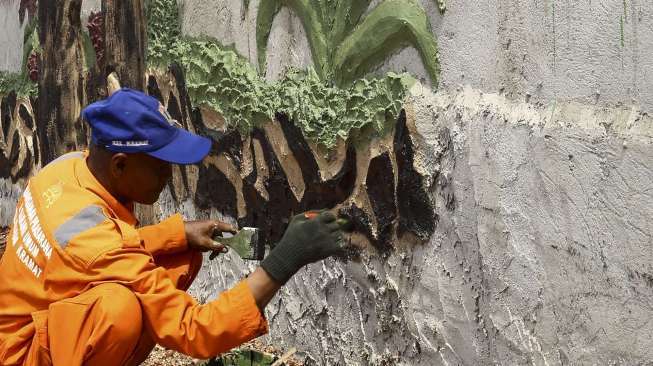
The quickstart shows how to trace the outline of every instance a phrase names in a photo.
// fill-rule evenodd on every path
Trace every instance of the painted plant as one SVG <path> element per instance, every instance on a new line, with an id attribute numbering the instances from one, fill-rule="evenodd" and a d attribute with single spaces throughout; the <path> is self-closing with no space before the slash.
<path id="1" fill-rule="evenodd" d="M 394 52 L 406 46 L 414 46 L 418 51 L 433 83 L 437 84 L 440 69 L 437 52 L 437 43 L 424 9 L 414 0 L 385 0 L 375 7 L 365 17 L 364 15 L 372 0 L 269 0 L 259 2 L 257 21 L 257 42 L 259 70 L 265 70 L 267 45 L 274 18 L 282 7 L 289 7 L 299 16 L 306 32 L 317 74 L 324 80 L 335 80 L 337 85 L 344 86 L 366 75 Z M 444 3 L 439 0 L 438 5 L 442 12 Z"/>
<path id="2" fill-rule="evenodd" d="M 148 18 L 148 64 L 155 69 L 164 68 L 173 63 L 180 65 L 184 71 L 186 86 L 194 106 L 203 106 L 219 112 L 225 119 L 230 127 L 245 133 L 273 118 L 278 113 L 286 114 L 300 127 L 305 137 L 329 148 L 334 147 L 339 139 L 345 140 L 373 134 L 382 135 L 391 130 L 398 115 L 407 89 L 414 81 L 409 75 L 390 73 L 381 78 L 362 78 L 349 79 L 347 85 L 336 85 L 315 69 L 303 70 L 291 69 L 277 82 L 270 82 L 261 77 L 254 67 L 247 59 L 212 38 L 194 38 L 181 35 L 178 6 L 175 0 L 149 0 L 147 4 Z M 264 7 L 269 2 L 265 1 L 259 4 Z M 342 29 L 351 29 L 352 25 Z M 409 7 L 414 11 L 419 8 Z"/>
<path id="3" fill-rule="evenodd" d="M 369 1 L 316 3 L 310 10 L 317 42 L 323 42 L 312 55 L 320 60 L 317 67 L 305 70 L 291 69 L 277 82 L 267 81 L 248 60 L 214 39 L 185 37 L 181 31 L 177 0 L 148 0 L 146 4 L 148 40 L 146 55 L 149 68 L 147 89 L 150 93 L 160 99 L 173 116 L 187 126 L 214 139 L 216 148 L 211 157 L 199 169 L 195 186 L 186 170 L 174 188 L 176 200 L 191 196 L 199 209 L 214 208 L 238 220 L 241 226 L 257 226 L 271 242 L 278 240 L 284 226 L 283 218 L 309 209 L 334 207 L 347 216 L 372 246 L 385 253 L 391 250 L 396 239 L 409 232 L 423 241 L 433 232 L 436 222 L 423 179 L 413 166 L 413 143 L 402 108 L 406 92 L 414 80 L 410 75 L 389 73 L 382 77 L 365 76 L 392 52 L 405 45 L 413 45 L 419 49 L 435 82 L 438 72 L 436 44 L 424 11 L 415 1 L 386 0 L 368 12 Z M 33 75 L 45 89 L 57 88 L 51 77 L 55 68 L 63 68 L 68 77 L 81 76 L 80 82 L 68 83 L 67 104 L 58 99 L 44 103 L 49 95 L 39 94 L 35 107 L 82 105 L 96 88 L 92 73 L 98 70 L 98 64 L 120 64 L 119 55 L 128 54 L 127 35 L 138 32 L 107 32 L 107 26 L 117 30 L 120 19 L 106 16 L 117 12 L 118 3 L 107 3 L 107 11 L 90 14 L 86 33 L 80 23 L 63 24 L 55 34 L 69 34 L 72 28 L 76 33 L 75 63 L 57 63 L 56 56 L 20 75 L 36 94 L 36 85 L 26 76 Z M 52 119 L 37 119 L 29 104 L 22 108 L 16 102 L 16 93 L 8 93 L 0 102 L 3 141 L 11 141 L 10 147 L 0 154 L 13 168 L 3 174 L 14 179 L 26 177 L 37 160 L 46 163 L 58 154 L 48 146 L 61 147 L 78 136 L 71 133 L 74 119 L 52 112 Z M 26 52 L 39 51 L 53 55 L 62 47 L 60 38 L 50 37 L 41 45 L 37 36 L 38 30 L 55 26 L 48 14 L 61 10 L 53 3 L 42 3 L 38 18 L 26 32 Z M 337 172 L 328 173 L 318 162 L 312 142 L 327 148 L 342 165 Z M 202 113 L 221 114 L 229 128 L 224 131 Z M 385 140 L 382 150 L 364 153 L 375 137 Z M 65 129 L 66 134 L 46 136 L 49 122 Z M 15 133 L 22 122 L 34 130 L 27 136 Z M 4 79 L 5 90 L 16 90 L 17 80 Z M 295 169 L 282 151 L 289 151 L 299 166 Z M 279 2 L 270 14 L 269 23 L 284 3 Z M 113 54 L 105 45 L 116 44 L 121 51 Z M 376 34 L 383 39 L 372 42 L 366 39 Z M 215 187 L 221 187 L 226 194 L 215 195 Z M 353 52 L 351 47 L 365 49 L 362 53 Z M 0 76 L 0 92 L 4 86 Z"/>

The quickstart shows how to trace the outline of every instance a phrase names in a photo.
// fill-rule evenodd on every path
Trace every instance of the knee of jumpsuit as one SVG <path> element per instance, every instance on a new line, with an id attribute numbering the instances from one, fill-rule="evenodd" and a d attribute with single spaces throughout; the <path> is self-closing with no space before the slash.
<path id="1" fill-rule="evenodd" d="M 142 335 L 142 309 L 139 301 L 134 293 L 125 286 L 114 283 L 102 283 L 88 290 L 73 298 L 54 303 L 49 307 L 48 322 L 48 335 L 51 357 L 54 364 L 81 365 L 79 364 L 100 366 L 111 365 L 122 365 L 131 357 Z"/>
<path id="2" fill-rule="evenodd" d="M 142 334 L 142 308 L 135 294 L 129 289 L 123 285 L 111 283 L 106 283 L 98 286 L 91 291 L 96 289 L 100 292 L 98 301 L 94 304 L 100 308 L 95 309 L 99 314 L 100 323 L 106 324 L 108 333 L 107 335 L 110 339 L 123 343 L 127 349 L 132 349 L 138 342 Z"/>

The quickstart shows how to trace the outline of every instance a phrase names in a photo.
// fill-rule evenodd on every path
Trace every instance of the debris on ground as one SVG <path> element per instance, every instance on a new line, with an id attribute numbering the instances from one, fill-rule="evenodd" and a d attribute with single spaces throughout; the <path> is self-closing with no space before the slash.
<path id="1" fill-rule="evenodd" d="M 239 348 L 221 355 L 215 359 L 205 360 L 199 360 L 182 354 L 175 351 L 165 349 L 157 345 L 148 358 L 141 366 L 240 366 L 244 365 L 251 366 L 303 366 L 303 363 L 293 358 L 296 348 L 284 351 L 273 346 L 265 345 L 260 341 L 254 340 L 243 345 Z"/>

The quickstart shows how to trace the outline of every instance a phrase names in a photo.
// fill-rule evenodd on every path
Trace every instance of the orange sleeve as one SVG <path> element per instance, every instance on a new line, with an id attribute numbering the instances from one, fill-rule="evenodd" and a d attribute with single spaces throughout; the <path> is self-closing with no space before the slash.
<path id="1" fill-rule="evenodd" d="M 177 253 L 187 250 L 187 243 L 185 233 L 185 227 L 183 217 L 178 213 L 164 220 L 157 224 L 143 227 L 138 229 L 138 233 L 143 242 L 145 249 L 153 256 Z"/>
<path id="2" fill-rule="evenodd" d="M 92 262 L 89 269 L 92 273 L 105 274 L 97 277 L 97 282 L 111 281 L 121 283 L 131 288 L 141 303 L 146 328 L 156 342 L 163 346 L 197 358 L 208 358 L 224 352 L 268 332 L 267 321 L 260 312 L 247 283 L 243 280 L 231 289 L 222 293 L 217 299 L 204 305 L 200 304 L 185 292 L 177 289 L 163 268 L 155 266 L 150 255 L 142 249 L 133 247 L 113 250 L 105 253 Z"/>

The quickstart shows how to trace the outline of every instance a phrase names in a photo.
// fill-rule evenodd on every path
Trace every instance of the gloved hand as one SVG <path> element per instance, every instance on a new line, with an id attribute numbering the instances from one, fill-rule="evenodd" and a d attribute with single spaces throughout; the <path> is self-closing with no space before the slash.
<path id="1" fill-rule="evenodd" d="M 293 217 L 281 240 L 262 262 L 261 267 L 275 280 L 281 284 L 285 284 L 299 269 L 305 265 L 339 253 L 343 251 L 343 243 L 342 232 L 333 213 L 326 211 L 321 211 L 315 218 L 308 218 L 306 214 L 300 214 Z"/>

